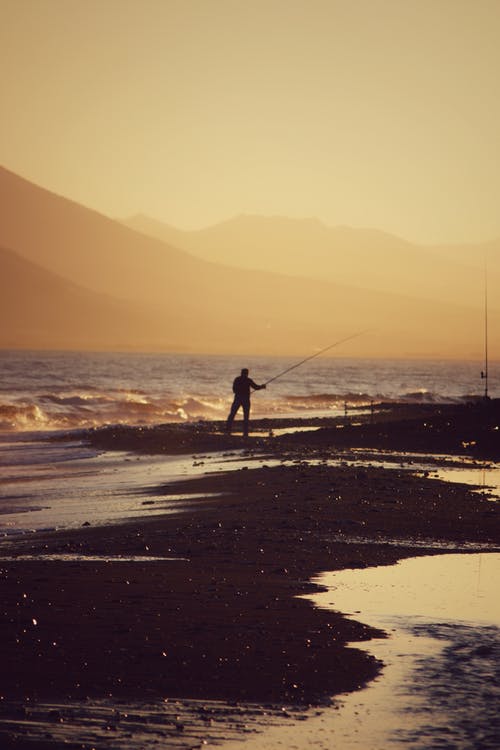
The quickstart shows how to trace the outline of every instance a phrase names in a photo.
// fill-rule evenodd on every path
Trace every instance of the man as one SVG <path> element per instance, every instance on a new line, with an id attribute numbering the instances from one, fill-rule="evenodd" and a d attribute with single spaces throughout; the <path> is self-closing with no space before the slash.
<path id="1" fill-rule="evenodd" d="M 243 433 L 246 438 L 248 436 L 250 405 L 250 395 L 251 389 L 259 390 L 266 388 L 266 385 L 257 385 L 253 380 L 248 377 L 249 370 L 245 368 L 241 370 L 241 375 L 235 378 L 233 382 L 233 387 L 234 399 L 227 420 L 227 433 L 231 432 L 233 421 L 238 410 L 241 406 L 243 410 Z"/>

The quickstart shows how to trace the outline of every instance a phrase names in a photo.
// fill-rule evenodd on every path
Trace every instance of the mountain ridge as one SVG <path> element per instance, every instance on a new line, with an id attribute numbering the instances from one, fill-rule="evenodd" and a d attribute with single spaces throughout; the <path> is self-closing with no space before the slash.
<path id="1" fill-rule="evenodd" d="M 492 261 L 489 274 L 492 285 L 500 287 L 500 242 L 457 247 L 458 259 L 453 257 L 454 246 L 420 246 L 378 229 L 356 229 L 340 226 L 330 227 L 316 219 L 296 219 L 242 215 L 202 230 L 181 230 L 140 214 L 127 220 L 125 224 L 145 234 L 175 245 L 202 259 L 229 265 L 303 277 L 327 280 L 360 288 L 406 294 L 424 299 L 444 300 L 460 304 L 469 297 L 471 306 L 482 305 L 483 271 L 475 260 L 476 254 L 489 251 Z"/>
<path id="2" fill-rule="evenodd" d="M 122 346 L 144 351 L 188 351 L 201 353 L 306 354 L 368 327 L 374 332 L 344 346 L 342 353 L 349 356 L 442 357 L 477 358 L 482 346 L 482 308 L 468 308 L 462 304 L 448 304 L 341 284 L 271 272 L 235 268 L 199 258 L 182 249 L 148 237 L 105 216 L 0 170 L 0 246 L 7 247 L 19 256 L 67 281 L 106 297 L 112 308 L 119 302 L 127 319 L 127 335 L 116 335 Z M 33 335 L 41 327 L 19 277 L 10 269 L 12 287 L 18 286 L 18 302 L 9 297 L 13 310 L 23 305 L 31 311 Z M 55 313 L 40 334 L 40 347 L 52 349 L 50 325 L 56 342 L 57 317 Z M 115 318 L 95 299 L 87 299 L 102 311 L 102 323 L 97 319 L 93 326 L 112 331 Z M 59 294 L 59 317 L 64 316 L 70 293 Z M 9 284 L 7 255 L 1 260 L 5 284 Z M 94 339 L 86 339 L 85 348 L 91 348 L 102 339 L 96 329 Z M 0 341 L 5 341 L 8 316 L 0 326 Z M 10 325 L 8 340 L 12 342 L 17 334 Z M 40 298 L 39 305 L 51 305 L 51 300 Z M 19 340 L 26 341 L 23 330 L 19 329 Z M 31 340 L 30 348 L 36 348 L 36 341 Z"/>

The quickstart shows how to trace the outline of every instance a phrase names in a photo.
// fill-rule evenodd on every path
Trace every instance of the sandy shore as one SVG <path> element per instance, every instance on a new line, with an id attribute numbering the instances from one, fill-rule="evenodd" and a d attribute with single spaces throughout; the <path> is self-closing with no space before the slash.
<path id="1" fill-rule="evenodd" d="M 411 472 L 411 459 L 393 468 L 354 465 L 351 459 L 334 466 L 325 462 L 340 452 L 361 447 L 462 454 L 498 460 L 499 406 L 492 401 L 486 414 L 482 407 L 408 409 L 395 407 L 359 419 L 357 426 L 331 421 L 314 425 L 320 429 L 270 438 L 265 434 L 286 424 L 283 420 L 253 424 L 265 432 L 249 441 L 219 434 L 217 425 L 99 430 L 87 436 L 98 447 L 162 453 L 201 453 L 245 449 L 268 457 L 268 465 L 256 460 L 254 468 L 216 473 L 161 487 L 164 497 L 180 492 L 200 495 L 184 513 L 161 515 L 111 527 L 92 527 L 33 536 L 0 551 L 1 624 L 0 747 L 34 747 L 22 719 L 36 703 L 107 699 L 115 701 L 191 699 L 307 706 L 321 704 L 340 692 L 355 690 L 373 678 L 382 667 L 370 655 L 345 644 L 370 639 L 373 630 L 336 613 L 319 610 L 297 595 L 313 591 L 311 577 L 325 570 L 392 564 L 399 558 L 442 551 L 448 543 L 500 545 L 500 507 L 467 486 L 444 483 L 420 471 Z M 8 560 L 13 554 L 135 556 L 170 558 L 148 562 L 104 561 Z M 49 730 L 45 747 L 58 746 Z M 160 503 L 158 488 L 153 503 Z"/>

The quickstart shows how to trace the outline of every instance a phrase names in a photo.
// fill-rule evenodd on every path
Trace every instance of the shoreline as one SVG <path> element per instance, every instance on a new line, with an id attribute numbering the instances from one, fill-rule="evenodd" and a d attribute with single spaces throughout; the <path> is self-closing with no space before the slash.
<path id="1" fill-rule="evenodd" d="M 500 515 L 498 505 L 468 486 L 441 481 L 405 466 L 385 467 L 327 464 L 336 451 L 361 447 L 385 448 L 397 442 L 401 453 L 427 443 L 433 453 L 459 453 L 469 439 L 478 413 L 427 407 L 403 413 L 396 408 L 356 426 L 328 426 L 319 430 L 251 440 L 222 436 L 210 425 L 176 428 L 109 428 L 93 431 L 89 439 L 96 447 L 171 454 L 176 449 L 187 454 L 244 447 L 279 461 L 274 465 L 208 474 L 155 488 L 155 505 L 179 491 L 201 495 L 179 514 L 151 516 L 118 525 L 42 533 L 9 544 L 9 554 L 145 555 L 179 559 L 147 562 L 6 561 L 7 547 L 0 549 L 0 586 L 4 613 L 0 633 L 3 670 L 0 682 L 3 715 L 24 705 L 92 699 L 160 701 L 182 699 L 280 705 L 321 706 L 338 694 L 362 688 L 380 672 L 382 665 L 354 644 L 382 634 L 341 614 L 318 609 L 298 596 L 319 590 L 311 579 L 324 571 L 392 564 L 402 558 L 477 546 L 500 547 Z M 491 456 L 499 432 L 480 434 L 476 443 Z"/>

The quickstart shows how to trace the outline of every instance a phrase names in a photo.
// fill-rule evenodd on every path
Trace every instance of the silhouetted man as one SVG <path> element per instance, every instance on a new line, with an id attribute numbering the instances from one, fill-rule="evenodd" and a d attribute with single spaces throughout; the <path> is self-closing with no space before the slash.
<path id="1" fill-rule="evenodd" d="M 259 390 L 266 388 L 266 385 L 257 385 L 253 380 L 248 377 L 249 370 L 245 368 L 241 370 L 241 375 L 235 378 L 233 382 L 233 387 L 234 399 L 227 420 L 227 433 L 231 432 L 233 421 L 239 408 L 242 407 L 243 411 L 243 433 L 245 437 L 248 437 L 250 406 L 250 395 L 251 389 Z"/>

